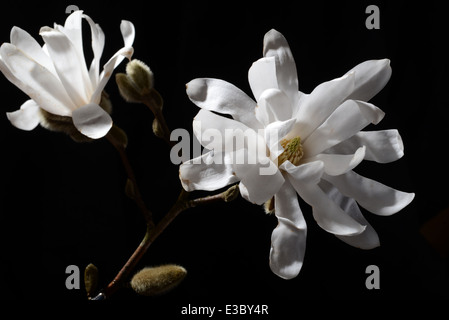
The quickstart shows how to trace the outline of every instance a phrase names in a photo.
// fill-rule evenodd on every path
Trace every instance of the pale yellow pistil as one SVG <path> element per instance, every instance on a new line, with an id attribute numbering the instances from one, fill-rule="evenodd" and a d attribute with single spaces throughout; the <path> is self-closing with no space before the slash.
<path id="1" fill-rule="evenodd" d="M 301 140 L 299 136 L 288 140 L 286 139 L 281 140 L 281 144 L 284 149 L 284 151 L 278 158 L 278 166 L 279 166 L 287 160 L 289 160 L 293 165 L 298 166 L 304 154 L 301 143 Z"/>

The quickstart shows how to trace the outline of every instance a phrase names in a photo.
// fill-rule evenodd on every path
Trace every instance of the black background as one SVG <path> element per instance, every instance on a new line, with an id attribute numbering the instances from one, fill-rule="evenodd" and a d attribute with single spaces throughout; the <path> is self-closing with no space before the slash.
<path id="1" fill-rule="evenodd" d="M 270 271 L 268 261 L 271 233 L 276 224 L 276 217 L 264 215 L 262 209 L 239 199 L 230 204 L 219 204 L 189 210 L 181 214 L 148 250 L 138 267 L 168 263 L 180 264 L 188 270 L 188 275 L 181 285 L 166 295 L 154 298 L 141 298 L 129 289 L 120 290 L 112 299 L 140 299 L 155 307 L 166 306 L 171 314 L 178 314 L 181 307 L 190 304 L 223 306 L 230 303 L 269 304 L 273 313 L 282 308 L 296 309 L 307 298 L 325 299 L 448 298 L 448 261 L 436 253 L 418 231 L 422 225 L 448 206 L 447 138 L 448 94 L 448 29 L 443 9 L 428 1 L 424 3 L 364 1 L 266 3 L 255 6 L 236 3 L 180 3 L 86 2 L 73 3 L 100 24 L 106 36 L 106 44 L 102 59 L 103 64 L 123 45 L 119 27 L 121 19 L 131 20 L 136 27 L 135 58 L 145 61 L 155 73 L 155 86 L 165 100 L 164 113 L 171 129 L 184 128 L 191 132 L 192 119 L 199 109 L 185 95 L 185 84 L 196 77 L 213 77 L 228 81 L 250 94 L 247 73 L 251 64 L 262 56 L 263 35 L 273 27 L 284 34 L 290 44 L 297 66 L 301 91 L 308 93 L 320 83 L 340 76 L 360 62 L 371 59 L 390 58 L 393 73 L 388 85 L 371 101 L 387 113 L 384 120 L 371 130 L 398 128 L 405 143 L 405 157 L 391 164 L 362 163 L 355 171 L 401 190 L 416 193 L 415 201 L 392 217 L 379 217 L 364 211 L 367 218 L 379 234 L 381 246 L 373 250 L 363 251 L 349 246 L 319 228 L 311 216 L 311 208 L 301 203 L 308 226 L 307 247 L 303 267 L 298 277 L 288 281 L 280 279 Z M 50 132 L 40 127 L 30 132 L 18 130 L 9 123 L 4 113 L 16 110 L 28 97 L 1 76 L 2 114 L 0 118 L 2 164 L 1 168 L 0 257 L 0 288 L 3 298 L 86 300 L 84 290 L 66 290 L 67 265 L 78 265 L 82 273 L 87 263 L 94 263 L 99 268 L 101 285 L 107 285 L 139 243 L 144 233 L 145 224 L 138 209 L 123 193 L 126 176 L 116 151 L 105 139 L 79 145 L 63 134 Z M 146 202 L 158 220 L 173 204 L 181 188 L 178 177 L 178 167 L 170 163 L 169 148 L 151 133 L 152 114 L 145 106 L 124 103 L 112 77 L 106 88 L 112 99 L 114 122 L 128 133 L 129 140 L 128 153 Z M 25 4 L 17 2 L 9 3 L 0 22 L 0 40 L 8 43 L 10 29 L 16 25 L 26 30 L 42 43 L 38 33 L 41 26 L 65 23 L 67 2 Z M 368 30 L 365 26 L 366 6 L 376 4 L 380 10 L 380 30 Z M 380 290 L 367 290 L 365 268 L 372 264 L 380 267 Z M 124 61 L 115 71 L 124 73 Z M 83 24 L 88 36 L 88 24 Z"/>

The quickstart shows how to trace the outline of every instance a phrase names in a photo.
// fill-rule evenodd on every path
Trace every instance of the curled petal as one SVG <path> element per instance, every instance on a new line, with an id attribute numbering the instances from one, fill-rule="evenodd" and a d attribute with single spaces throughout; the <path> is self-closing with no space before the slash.
<path id="1" fill-rule="evenodd" d="M 351 137 L 371 123 L 376 124 L 381 121 L 384 115 L 383 111 L 371 104 L 360 101 L 352 100 L 347 100 L 339 106 L 320 127 L 319 127 L 305 140 L 303 145 L 306 153 L 309 157 L 317 154 Z"/>
<path id="2" fill-rule="evenodd" d="M 231 115 L 234 119 L 254 129 L 257 129 L 263 127 L 261 125 L 254 115 L 256 104 L 248 95 L 233 85 L 223 80 L 207 78 L 200 78 L 190 81 L 186 86 L 186 91 L 191 101 L 199 107 L 203 109 Z"/>
<path id="3" fill-rule="evenodd" d="M 347 73 L 354 73 L 355 77 L 355 84 L 354 89 L 348 99 L 368 101 L 373 97 L 381 90 L 382 90 L 389 80 L 392 72 L 389 59 L 384 59 L 380 60 L 369 60 L 359 64 Z"/>
<path id="4" fill-rule="evenodd" d="M 230 156 L 225 154 L 224 155 L 211 152 L 209 152 L 199 157 L 188 161 L 180 165 L 179 173 L 180 179 L 183 186 L 186 191 L 202 190 L 209 191 L 213 191 L 222 188 L 239 180 L 235 174 L 229 160 Z"/>
<path id="5" fill-rule="evenodd" d="M 22 104 L 19 110 L 13 112 L 7 113 L 7 117 L 10 122 L 16 127 L 22 130 L 28 131 L 32 130 L 37 127 L 40 122 L 40 109 L 38 105 L 31 99 Z"/>
<path id="6" fill-rule="evenodd" d="M 377 233 L 364 217 L 361 212 L 355 200 L 344 196 L 336 188 L 326 181 L 322 180 L 319 185 L 322 190 L 347 214 L 362 225 L 366 225 L 366 229 L 361 233 L 357 235 L 352 236 L 348 236 L 336 235 L 336 237 L 348 244 L 355 247 L 366 250 L 372 249 L 379 246 L 380 244 L 379 238 Z"/>
<path id="7" fill-rule="evenodd" d="M 300 107 L 296 116 L 298 121 L 298 131 L 294 134 L 300 136 L 304 140 L 318 127 L 322 124 L 347 97 L 354 89 L 354 73 L 348 73 L 348 74 L 340 78 L 325 82 L 319 85 L 308 95 L 304 95 L 301 101 Z"/>
<path id="8" fill-rule="evenodd" d="M 295 61 L 286 38 L 279 32 L 273 29 L 265 34 L 263 51 L 264 57 L 275 57 L 276 65 L 276 77 L 278 84 L 278 89 L 282 90 L 290 99 L 295 113 L 299 102 L 300 94 L 298 90 L 298 79 Z"/>
<path id="9" fill-rule="evenodd" d="M 126 58 L 130 60 L 134 52 L 132 45 L 135 37 L 135 30 L 134 26 L 131 22 L 126 20 L 122 20 L 120 27 L 122 35 L 124 42 L 124 47 L 115 53 L 104 66 L 99 78 L 98 84 L 96 88 L 91 97 L 90 102 L 98 104 L 100 101 L 102 92 L 110 78 L 114 69 Z"/>
<path id="10" fill-rule="evenodd" d="M 91 103 L 92 104 L 87 104 L 75 110 L 72 114 L 73 123 L 78 130 L 79 131 L 86 136 L 93 139 L 98 139 L 104 137 L 109 131 L 113 123 L 111 118 L 109 114 L 100 107 L 99 105 Z"/>
<path id="11" fill-rule="evenodd" d="M 83 14 L 83 18 L 85 18 L 89 24 L 91 30 L 92 46 L 93 55 L 94 55 L 92 62 L 89 69 L 89 74 L 91 82 L 93 87 L 97 86 L 99 82 L 99 77 L 100 59 L 102 55 L 104 47 L 105 41 L 105 36 L 100 26 L 93 21 L 89 16 Z"/>
<path id="12" fill-rule="evenodd" d="M 404 146 L 399 132 L 395 128 L 390 130 L 372 131 L 362 131 L 348 139 L 343 141 L 327 150 L 324 152 L 329 153 L 350 154 L 362 146 L 366 146 L 365 160 L 375 161 L 379 163 L 387 163 L 395 161 L 401 158 L 404 154 Z"/>
<path id="13" fill-rule="evenodd" d="M 133 44 L 135 37 L 135 28 L 132 22 L 131 22 L 127 20 L 122 20 L 121 23 L 120 28 L 122 35 L 124 43 L 124 47 L 131 47 Z"/>
<path id="14" fill-rule="evenodd" d="M 267 58 L 262 58 L 254 62 L 250 68 L 248 73 L 248 77 L 249 83 L 255 99 L 259 102 L 260 95 L 267 89 L 278 89 L 277 77 L 276 72 L 276 61 L 275 57 L 265 57 Z"/>
<path id="15" fill-rule="evenodd" d="M 312 206 L 313 210 L 313 216 L 319 226 L 328 232 L 338 235 L 354 235 L 362 233 L 366 227 L 358 222 L 348 215 L 317 186 L 324 172 L 324 165 L 321 161 L 317 161 L 301 165 L 296 167 L 286 160 L 280 167 L 288 173 L 287 178 L 302 199 Z"/>
<path id="16" fill-rule="evenodd" d="M 396 190 L 378 182 L 359 175 L 353 171 L 350 171 L 342 175 L 336 176 L 323 175 L 323 178 L 331 183 L 338 188 L 341 193 L 346 196 L 355 199 L 362 207 L 371 212 L 378 215 L 385 216 L 391 215 L 401 210 L 409 204 L 414 199 L 414 193 L 408 193 Z"/>

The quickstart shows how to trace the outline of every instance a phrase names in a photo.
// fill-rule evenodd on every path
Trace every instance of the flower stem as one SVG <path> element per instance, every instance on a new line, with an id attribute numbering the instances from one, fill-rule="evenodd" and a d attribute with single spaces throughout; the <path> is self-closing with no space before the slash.
<path id="1" fill-rule="evenodd" d="M 182 190 L 176 202 L 163 218 L 158 223 L 155 227 L 148 225 L 147 226 L 146 232 L 141 242 L 134 252 L 113 280 L 109 283 L 107 287 L 95 297 L 92 300 L 106 299 L 115 293 L 119 288 L 123 286 L 129 275 L 145 253 L 149 247 L 180 213 L 188 209 L 202 205 L 210 204 L 222 201 L 228 202 L 235 198 L 236 187 L 235 185 L 222 193 L 210 196 L 188 200 L 188 194 L 186 191 Z"/>
<path id="2" fill-rule="evenodd" d="M 126 152 L 125 148 L 111 133 L 105 136 L 111 144 L 115 147 L 119 154 L 124 167 L 126 171 L 128 177 L 128 181 L 132 184 L 133 194 L 133 199 L 138 207 L 142 213 L 147 223 L 147 224 L 155 226 L 152 220 L 152 212 L 148 209 L 143 200 L 139 189 L 137 183 L 134 172 L 131 165 Z"/>

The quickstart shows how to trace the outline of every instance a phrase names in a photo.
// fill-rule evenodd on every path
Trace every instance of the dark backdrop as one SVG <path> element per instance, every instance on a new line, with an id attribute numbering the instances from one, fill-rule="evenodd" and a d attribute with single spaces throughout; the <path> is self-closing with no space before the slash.
<path id="1" fill-rule="evenodd" d="M 191 122 L 198 109 L 185 95 L 185 84 L 198 76 L 225 79 L 250 94 L 247 73 L 251 63 L 262 56 L 262 39 L 267 30 L 275 28 L 287 37 L 297 64 L 301 91 L 308 93 L 320 83 L 340 76 L 357 64 L 368 59 L 390 58 L 393 72 L 390 83 L 371 101 L 386 112 L 386 118 L 372 130 L 398 128 L 405 143 L 405 157 L 394 163 L 383 165 L 364 162 L 355 171 L 398 189 L 416 193 L 416 199 L 407 207 L 392 217 L 379 217 L 363 211 L 380 236 L 381 246 L 373 250 L 363 251 L 349 246 L 319 228 L 313 220 L 310 207 L 301 204 L 308 226 L 307 248 L 302 270 L 298 277 L 288 281 L 280 279 L 270 271 L 268 261 L 271 233 L 276 224 L 276 217 L 264 215 L 261 208 L 239 199 L 230 204 L 218 204 L 183 212 L 149 250 L 138 266 L 177 263 L 187 268 L 188 275 L 183 283 L 169 294 L 155 298 L 140 298 L 129 289 L 118 292 L 112 299 L 142 299 L 155 307 L 166 306 L 175 315 L 187 304 L 223 306 L 230 303 L 270 304 L 272 312 L 285 308 L 296 309 L 307 298 L 331 299 L 335 298 L 362 299 L 447 297 L 447 258 L 438 254 L 420 233 L 420 227 L 447 207 L 447 168 L 448 62 L 448 31 L 442 8 L 430 2 L 424 3 L 369 1 L 323 3 L 319 1 L 263 4 L 255 6 L 228 3 L 208 4 L 186 3 L 144 4 L 116 2 L 99 3 L 78 1 L 74 3 L 100 24 L 106 34 L 106 44 L 102 59 L 104 64 L 122 44 L 119 26 L 121 18 L 132 21 L 136 27 L 135 57 L 148 63 L 155 75 L 155 86 L 165 100 L 164 113 L 170 128 L 185 128 L 191 132 Z M 63 134 L 50 132 L 40 127 L 31 132 L 24 132 L 11 126 L 4 113 L 16 110 L 28 97 L 1 76 L 2 111 L 0 116 L 2 165 L 1 170 L 0 254 L 1 290 L 6 299 L 85 299 L 84 290 L 66 290 L 67 265 L 77 265 L 82 271 L 89 262 L 99 267 L 101 284 L 107 285 L 139 243 L 144 232 L 144 221 L 134 204 L 122 193 L 126 177 L 117 153 L 105 139 L 87 144 L 77 144 Z M 129 141 L 128 153 L 135 170 L 145 201 L 159 219 L 175 200 L 180 189 L 177 167 L 170 162 L 169 148 L 151 133 L 152 114 L 144 105 L 126 104 L 120 96 L 113 78 L 105 88 L 112 98 L 114 122 L 128 133 Z M 8 43 L 11 26 L 18 25 L 37 38 L 40 26 L 65 22 L 67 2 L 24 4 L 17 1 L 8 4 L 0 23 L 0 40 Z M 380 8 L 380 30 L 367 30 L 365 7 L 374 3 Z M 380 267 L 380 290 L 367 290 L 365 268 L 373 264 Z M 124 61 L 115 71 L 124 73 Z"/>

